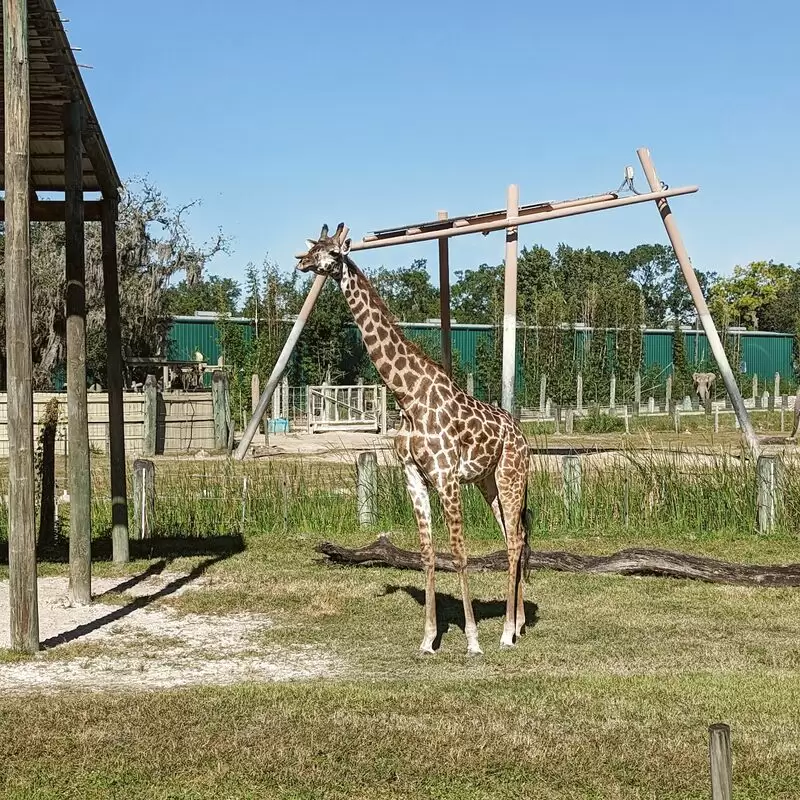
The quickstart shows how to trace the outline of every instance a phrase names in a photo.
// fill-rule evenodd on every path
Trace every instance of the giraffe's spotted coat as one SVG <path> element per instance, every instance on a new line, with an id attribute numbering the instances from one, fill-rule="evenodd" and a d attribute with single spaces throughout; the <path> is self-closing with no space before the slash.
<path id="1" fill-rule="evenodd" d="M 509 566 L 505 622 L 500 644 L 510 647 L 521 633 L 525 622 L 520 566 L 528 543 L 524 522 L 529 454 L 526 440 L 518 424 L 506 410 L 475 399 L 456 386 L 441 366 L 432 361 L 421 349 L 403 336 L 388 308 L 362 272 L 348 256 L 349 241 L 343 241 L 343 225 L 329 238 L 325 226 L 320 237 L 300 259 L 298 269 L 326 275 L 338 281 L 377 372 L 395 397 L 401 412 L 401 426 L 394 443 L 403 467 L 418 527 L 426 584 L 425 628 L 421 651 L 432 652 L 436 633 L 434 566 L 429 489 L 435 490 L 440 498 L 449 533 L 450 545 L 460 578 L 469 653 L 481 653 L 468 586 L 466 568 L 467 559 L 462 520 L 460 484 L 475 483 L 491 508 L 506 542 Z"/>

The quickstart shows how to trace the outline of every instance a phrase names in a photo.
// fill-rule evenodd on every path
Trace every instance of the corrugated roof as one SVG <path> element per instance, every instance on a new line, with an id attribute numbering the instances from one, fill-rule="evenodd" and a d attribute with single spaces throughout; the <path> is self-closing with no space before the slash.
<path id="1" fill-rule="evenodd" d="M 29 41 L 31 189 L 45 191 L 65 191 L 64 158 L 64 107 L 73 100 L 79 100 L 85 110 L 83 174 L 83 190 L 87 192 L 102 192 L 108 197 L 116 197 L 121 182 L 84 83 L 60 15 L 53 0 L 27 0 Z M 0 131 L 5 135 L 4 103 L 0 107 Z M 0 188 L 5 188 L 5 173 L 0 159 Z M 0 77 L 3 72 L 3 65 L 0 59 Z"/>

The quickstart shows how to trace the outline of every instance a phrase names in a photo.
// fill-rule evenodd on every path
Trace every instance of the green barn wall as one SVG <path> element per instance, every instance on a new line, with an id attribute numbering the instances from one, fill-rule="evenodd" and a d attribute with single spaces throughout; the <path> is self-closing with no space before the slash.
<path id="1" fill-rule="evenodd" d="M 793 335 L 784 333 L 742 332 L 741 355 L 743 372 L 770 379 L 778 371 L 784 379 L 794 379 L 793 362 Z M 213 318 L 183 319 L 174 321 L 168 333 L 168 357 L 182 360 L 193 360 L 195 350 L 199 349 L 209 364 L 216 363 L 220 353 L 216 324 Z M 452 345 L 466 372 L 476 372 L 477 347 L 482 338 L 491 341 L 496 332 L 486 326 L 465 326 L 452 327 Z M 643 368 L 654 365 L 667 370 L 672 363 L 672 330 L 647 330 L 643 337 Z M 710 361 L 710 354 L 705 334 L 684 330 L 687 361 L 692 365 L 696 355 L 701 363 Z M 440 328 L 427 324 L 402 324 L 403 331 L 411 340 L 432 336 L 438 339 L 441 335 Z M 245 327 L 245 338 L 253 338 L 253 324 L 247 320 L 232 320 Z M 354 360 L 363 352 L 360 338 L 354 326 Z M 517 360 L 517 389 L 522 390 L 522 370 L 518 351 Z M 578 329 L 575 335 L 584 341 L 589 331 Z"/>

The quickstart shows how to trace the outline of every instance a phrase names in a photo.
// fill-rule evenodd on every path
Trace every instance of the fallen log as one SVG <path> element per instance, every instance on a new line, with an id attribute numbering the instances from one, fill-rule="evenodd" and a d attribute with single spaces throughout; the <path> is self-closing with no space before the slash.
<path id="1" fill-rule="evenodd" d="M 737 564 L 706 557 L 658 549 L 628 548 L 606 556 L 584 555 L 561 551 L 529 551 L 528 566 L 531 570 L 547 569 L 568 572 L 668 577 L 726 584 L 769 587 L 800 587 L 800 564 L 772 565 Z M 324 540 L 314 548 L 324 556 L 327 563 L 342 565 L 422 570 L 420 553 L 400 549 L 385 536 L 380 536 L 375 542 L 359 548 L 346 548 Z M 507 571 L 506 551 L 496 551 L 484 556 L 469 557 L 468 572 Z M 436 553 L 436 570 L 455 572 L 451 554 Z"/>

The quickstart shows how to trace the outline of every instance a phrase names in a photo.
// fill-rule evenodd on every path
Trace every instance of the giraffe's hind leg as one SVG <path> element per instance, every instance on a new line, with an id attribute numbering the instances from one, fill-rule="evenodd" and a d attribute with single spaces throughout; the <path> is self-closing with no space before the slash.
<path id="1" fill-rule="evenodd" d="M 524 530 L 521 523 L 521 516 L 524 499 L 525 484 L 527 479 L 527 462 L 521 470 L 519 455 L 513 451 L 508 454 L 504 453 L 494 475 L 489 476 L 478 484 L 479 489 L 490 506 L 504 536 L 508 558 L 508 581 L 506 599 L 506 612 L 500 646 L 507 647 L 513 646 L 525 628 L 525 616 L 522 578 L 522 560 L 524 547 Z"/>
<path id="2" fill-rule="evenodd" d="M 450 544 L 454 562 L 459 577 L 465 620 L 465 633 L 467 640 L 467 651 L 469 655 L 478 655 L 483 653 L 478 641 L 477 626 L 468 586 L 466 549 L 463 532 L 463 525 L 460 486 L 456 475 L 440 477 L 437 488 L 441 501 L 443 511 L 449 533 Z"/>

